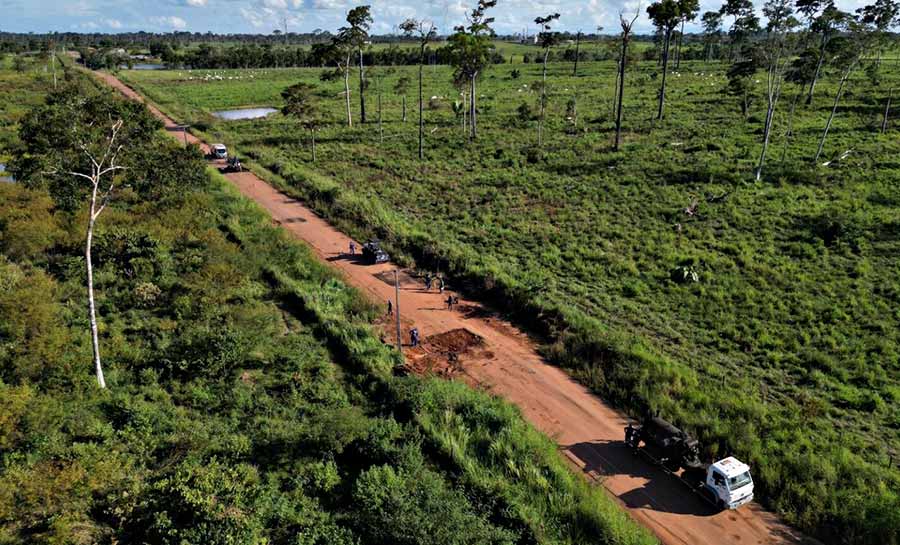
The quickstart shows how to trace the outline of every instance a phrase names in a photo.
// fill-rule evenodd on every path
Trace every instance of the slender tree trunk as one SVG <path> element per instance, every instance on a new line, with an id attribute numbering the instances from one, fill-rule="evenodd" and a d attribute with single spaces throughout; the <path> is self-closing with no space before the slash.
<path id="1" fill-rule="evenodd" d="M 418 89 L 419 93 L 418 104 L 418 123 L 419 127 L 418 144 L 418 152 L 420 161 L 424 158 L 424 132 L 423 109 L 423 75 L 425 56 L 425 47 L 422 46 L 418 78 Z"/>
<path id="2" fill-rule="evenodd" d="M 671 34 L 671 30 L 667 28 L 665 34 L 662 69 L 662 78 L 658 102 L 658 109 L 657 120 L 662 120 L 664 113 L 664 107 L 666 84 L 668 59 Z"/>
<path id="3" fill-rule="evenodd" d="M 850 75 L 855 64 L 855 61 L 851 66 L 846 69 L 841 78 L 838 89 L 835 95 L 833 106 L 823 131 L 813 163 L 817 164 L 820 157 L 829 131 L 845 86 L 845 84 Z"/>
<path id="4" fill-rule="evenodd" d="M 347 62 L 344 68 L 345 100 L 346 105 L 347 119 L 348 127 L 352 127 L 351 98 L 350 97 L 349 74 L 350 69 L 349 66 L 350 58 L 348 55 Z"/>
<path id="5" fill-rule="evenodd" d="M 311 129 L 312 151 L 312 160 L 315 164 L 316 160 L 316 143 L 315 132 L 316 132 L 315 128 Z"/>
<path id="6" fill-rule="evenodd" d="M 756 171 L 756 179 L 758 182 L 761 178 L 762 170 L 764 165 L 769 143 L 771 130 L 774 114 L 775 102 L 770 102 L 767 111 L 764 128 L 764 135 L 761 153 L 759 159 Z"/>
<path id="7" fill-rule="evenodd" d="M 893 90 L 891 87 L 889 91 L 889 96 L 887 100 L 881 128 L 881 133 L 883 134 L 886 132 L 888 123 L 889 113 L 891 105 Z"/>
<path id="8" fill-rule="evenodd" d="M 95 303 L 93 283 L 92 250 L 92 240 L 96 217 L 96 203 L 99 180 L 95 179 L 91 198 L 85 248 L 89 317 L 92 341 L 93 357 L 98 384 L 102 389 L 106 387 L 101 361 Z"/>
<path id="9" fill-rule="evenodd" d="M 361 47 L 358 48 L 359 66 L 360 111 L 360 122 L 364 124 L 366 121 L 365 94 L 364 66 L 363 65 L 363 53 Z"/>
<path id="10" fill-rule="evenodd" d="M 55 51 L 51 51 L 51 61 L 53 77 L 53 83 L 54 89 L 57 89 L 57 85 L 56 64 L 56 58 Z"/>
<path id="11" fill-rule="evenodd" d="M 784 162 L 789 144 L 792 140 L 793 132 L 793 120 L 797 103 L 798 103 L 803 91 L 802 86 L 798 86 L 797 93 L 792 101 L 790 110 L 789 111 L 785 141 L 780 162 Z"/>
<path id="12" fill-rule="evenodd" d="M 680 69 L 681 51 L 684 33 L 685 20 L 683 18 L 681 21 L 681 29 L 678 38 L 676 46 L 675 61 L 675 70 Z"/>
<path id="13" fill-rule="evenodd" d="M 827 42 L 827 35 L 823 33 L 819 57 L 817 61 L 816 68 L 813 75 L 805 102 L 808 106 L 812 103 L 814 91 L 824 62 L 825 54 L 825 50 Z"/>
<path id="14" fill-rule="evenodd" d="M 542 147 L 542 132 L 545 116 L 546 84 L 547 62 L 549 53 L 549 49 L 546 48 L 543 61 L 541 93 L 540 100 L 540 115 L 538 127 L 538 147 Z"/>
<path id="15" fill-rule="evenodd" d="M 381 85 L 380 76 L 376 76 L 376 83 L 378 87 L 377 94 L 377 106 L 378 124 L 380 143 L 383 144 L 383 135 L 382 112 L 382 100 Z"/>
<path id="16" fill-rule="evenodd" d="M 627 55 L 628 36 L 623 36 L 621 53 L 619 62 L 617 98 L 616 103 L 616 128 L 614 148 L 615 152 L 619 150 L 621 143 L 622 114 L 623 108 L 624 84 L 625 70 Z"/>
<path id="17" fill-rule="evenodd" d="M 407 120 L 407 116 L 406 99 L 405 94 L 401 96 L 402 106 L 402 121 L 404 124 Z"/>
<path id="18" fill-rule="evenodd" d="M 579 31 L 576 35 L 576 47 L 574 63 L 573 70 L 573 77 L 577 77 L 578 63 L 579 59 L 580 43 L 581 32 Z"/>
<path id="19" fill-rule="evenodd" d="M 474 140 L 477 138 L 477 121 L 476 98 L 476 86 L 477 72 L 472 75 L 470 82 L 471 86 L 471 93 L 469 108 L 470 106 L 470 121 L 471 139 Z"/>

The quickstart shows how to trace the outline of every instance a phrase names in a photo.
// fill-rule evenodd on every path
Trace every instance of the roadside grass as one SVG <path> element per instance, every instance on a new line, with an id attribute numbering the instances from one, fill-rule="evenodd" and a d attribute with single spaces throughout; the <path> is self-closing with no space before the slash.
<path id="1" fill-rule="evenodd" d="M 319 83 L 319 70 L 124 72 L 125 79 L 180 120 L 199 120 L 205 133 L 250 157 L 274 182 L 288 187 L 356 236 L 380 236 L 395 251 L 423 267 L 448 271 L 459 285 L 496 302 L 547 340 L 546 354 L 605 397 L 636 413 L 652 407 L 701 438 L 710 457 L 733 452 L 754 465 L 761 499 L 797 525 L 821 535 L 836 531 L 867 543 L 895 539 L 900 523 L 877 513 L 899 512 L 900 461 L 900 332 L 898 256 L 900 249 L 900 142 L 893 122 L 885 136 L 878 133 L 888 89 L 898 81 L 897 67 L 884 64 L 878 84 L 857 72 L 842 103 L 819 166 L 810 164 L 836 85 L 830 74 L 820 83 L 813 106 L 797 105 L 792 138 L 786 138 L 786 116 L 797 90 L 789 85 L 784 92 L 763 180 L 753 181 L 763 119 L 762 81 L 757 82 L 748 119 L 741 117 L 736 98 L 723 95 L 725 66 L 690 61 L 671 74 L 664 122 L 653 121 L 659 77 L 654 63 L 641 63 L 626 76 L 624 149 L 612 153 L 614 63 L 581 63 L 581 77 L 572 78 L 570 63 L 549 66 L 550 95 L 543 150 L 536 149 L 536 120 L 517 114 L 522 103 L 536 111 L 540 65 L 492 66 L 479 85 L 479 142 L 468 144 L 450 105 L 461 98 L 446 67 L 426 67 L 426 162 L 416 160 L 415 94 L 408 94 L 409 122 L 400 122 L 400 99 L 390 91 L 400 74 L 415 78 L 415 67 L 371 68 L 368 93 L 369 124 L 344 128 L 340 83 Z M 217 123 L 207 112 L 249 104 L 279 106 L 280 89 L 299 80 L 315 83 L 326 124 L 317 136 L 319 161 L 311 165 L 307 134 L 294 122 L 275 115 L 263 120 Z M 700 282 L 680 284 L 671 279 L 679 266 L 696 270 Z M 377 78 L 384 110 L 381 133 L 375 107 Z M 577 124 L 570 118 L 567 103 L 577 97 Z"/>

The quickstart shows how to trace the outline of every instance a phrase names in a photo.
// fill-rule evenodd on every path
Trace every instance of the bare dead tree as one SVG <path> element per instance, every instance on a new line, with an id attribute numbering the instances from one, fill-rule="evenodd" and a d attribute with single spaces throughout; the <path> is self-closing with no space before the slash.
<path id="1" fill-rule="evenodd" d="M 126 168 L 118 164 L 118 155 L 123 146 L 117 144 L 123 120 L 113 122 L 107 135 L 105 149 L 99 157 L 84 143 L 79 146 L 91 163 L 90 174 L 77 171 L 67 171 L 66 174 L 85 180 L 91 184 L 90 205 L 86 232 L 85 253 L 88 297 L 89 317 L 92 340 L 93 358 L 98 383 L 101 388 L 106 387 L 101 360 L 93 281 L 92 242 L 96 221 L 111 199 L 116 183 L 115 172 Z"/>
<path id="2" fill-rule="evenodd" d="M 624 89 L 624 83 L 625 69 L 627 62 L 627 50 L 633 26 L 637 19 L 640 13 L 640 6 L 638 3 L 634 16 L 629 20 L 625 18 L 622 12 L 619 13 L 620 25 L 622 29 L 621 44 L 621 50 L 619 62 L 617 98 L 616 103 L 616 126 L 614 150 L 618 151 L 621 144 L 621 129 Z"/>

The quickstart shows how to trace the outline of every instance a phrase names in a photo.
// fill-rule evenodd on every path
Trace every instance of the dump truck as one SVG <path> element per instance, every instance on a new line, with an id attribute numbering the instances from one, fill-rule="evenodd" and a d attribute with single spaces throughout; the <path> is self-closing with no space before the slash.
<path id="1" fill-rule="evenodd" d="M 680 480 L 689 488 L 718 509 L 735 509 L 753 500 L 753 482 L 748 465 L 731 456 L 710 464 L 701 462 L 699 441 L 659 416 L 647 415 L 639 425 L 629 424 L 625 429 L 625 442 L 634 452 L 661 466 L 668 472 Z"/>

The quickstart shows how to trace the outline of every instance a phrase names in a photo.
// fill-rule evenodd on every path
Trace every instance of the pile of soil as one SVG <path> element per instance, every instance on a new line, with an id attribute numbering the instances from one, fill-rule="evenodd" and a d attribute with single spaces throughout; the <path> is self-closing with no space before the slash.
<path id="1" fill-rule="evenodd" d="M 463 328 L 458 328 L 442 333 L 429 336 L 425 338 L 423 343 L 431 353 L 438 352 L 462 354 L 470 349 L 469 348 L 483 345 L 483 339 L 479 336 Z"/>

